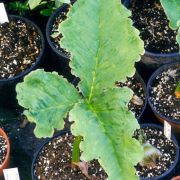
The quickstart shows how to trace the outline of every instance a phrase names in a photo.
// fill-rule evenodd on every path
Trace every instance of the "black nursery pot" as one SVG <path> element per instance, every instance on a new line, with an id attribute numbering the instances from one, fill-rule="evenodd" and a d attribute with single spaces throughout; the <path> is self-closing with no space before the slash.
<path id="1" fill-rule="evenodd" d="M 144 81 L 141 76 L 140 76 L 138 72 L 136 72 L 135 77 L 138 79 L 136 80 L 140 80 L 138 81 L 142 84 L 145 97 L 144 108 L 143 106 L 141 114 L 137 117 L 139 123 L 140 121 L 141 123 L 141 118 L 147 106 L 147 92 L 146 85 Z"/>
<path id="2" fill-rule="evenodd" d="M 20 82 L 24 77 L 26 75 L 39 66 L 43 59 L 44 50 L 45 46 L 45 43 L 43 35 L 40 29 L 31 21 L 23 17 L 12 15 L 8 16 L 13 19 L 17 19 L 28 24 L 29 24 L 36 29 L 40 37 L 40 41 L 41 47 L 39 54 L 35 61 L 31 66 L 31 67 L 23 71 L 19 74 L 13 77 L 4 79 L 0 79 L 0 94 L 1 92 L 0 101 L 0 106 L 2 106 L 5 108 L 17 108 L 17 104 L 16 95 L 15 89 L 16 83 Z"/>
<path id="3" fill-rule="evenodd" d="M 133 77 L 129 78 L 126 79 L 128 80 L 124 83 L 118 82 L 116 83 L 117 87 L 127 87 L 131 89 L 134 93 L 134 95 L 140 98 L 143 102 L 143 104 L 142 105 L 138 105 L 131 100 L 128 105 L 129 109 L 130 110 L 134 113 L 136 118 L 137 118 L 138 122 L 140 122 L 145 109 L 146 109 L 147 103 L 146 86 L 142 78 L 137 71 Z"/>
<path id="4" fill-rule="evenodd" d="M 53 137 L 52 138 L 48 138 L 40 147 L 35 154 L 32 162 L 31 171 L 32 180 L 36 180 L 36 178 L 34 173 L 34 169 L 38 156 L 42 150 L 45 145 L 46 145 L 55 138 L 56 138 L 63 135 L 68 134 L 66 133 L 70 134 L 70 131 L 63 130 L 58 133 Z M 160 176 L 157 176 L 153 178 L 139 178 L 142 180 L 158 180 L 162 179 L 162 180 L 170 175 L 175 168 L 178 162 L 179 158 L 179 150 L 177 146 L 176 148 L 176 157 L 174 162 L 168 170 L 169 171 L 167 171 Z M 158 129 L 160 130 L 164 129 L 162 127 L 154 124 L 141 124 L 141 128 L 148 127 L 153 127 Z M 174 143 L 174 144 L 178 145 L 178 143 L 175 137 L 174 136 L 173 134 L 171 139 Z"/>
<path id="5" fill-rule="evenodd" d="M 56 48 L 53 42 L 51 37 L 51 33 L 53 26 L 54 23 L 56 19 L 62 12 L 66 12 L 69 6 L 68 4 L 65 4 L 63 5 L 54 12 L 50 17 L 47 23 L 46 28 L 46 36 L 48 43 L 51 48 L 53 52 L 54 53 L 60 58 L 64 60 L 68 61 L 69 59 L 68 55 L 67 55 L 59 50 L 60 49 Z"/>
<path id="6" fill-rule="evenodd" d="M 69 134 L 71 134 L 69 130 L 63 130 L 61 131 L 51 138 L 48 138 L 39 148 L 35 154 L 32 162 L 31 170 L 31 174 L 32 180 L 36 180 L 34 172 L 34 168 L 35 166 L 36 160 L 39 154 L 45 145 L 47 144 L 55 138 L 59 137 L 60 136 L 64 135 L 68 133 Z"/>
<path id="7" fill-rule="evenodd" d="M 150 52 L 146 50 L 145 49 L 145 53 L 141 58 L 141 63 L 146 67 L 151 70 L 154 70 L 165 64 L 179 62 L 180 60 L 180 54 L 179 52 L 171 53 L 166 53 L 160 54 L 162 53 L 156 53 Z M 122 0 L 122 3 L 128 8 L 130 8 L 132 1 L 133 0 Z"/>
<path id="8" fill-rule="evenodd" d="M 165 121 L 169 122 L 171 125 L 173 129 L 174 133 L 180 134 L 180 121 L 178 121 L 174 119 L 169 118 L 165 116 L 164 115 L 164 114 L 157 112 L 157 111 L 153 105 L 150 99 L 150 92 L 152 88 L 152 86 L 154 82 L 155 81 L 157 76 L 161 74 L 163 72 L 171 68 L 176 67 L 180 67 L 180 62 L 176 63 L 173 63 L 165 65 L 156 70 L 152 75 L 149 80 L 147 86 L 147 94 L 148 102 L 151 108 L 158 119 L 162 124 Z"/>
<path id="9" fill-rule="evenodd" d="M 67 12 L 67 9 L 71 6 L 67 4 L 64 4 L 54 12 L 50 17 L 47 23 L 46 28 L 46 38 L 51 50 L 49 54 L 50 54 L 51 58 L 52 59 L 48 59 L 48 60 L 46 63 L 47 68 L 45 68 L 49 71 L 55 71 L 62 75 L 66 78 L 71 82 L 72 82 L 75 77 L 71 74 L 71 70 L 69 66 L 69 61 L 70 57 L 69 57 L 67 52 L 64 51 L 64 50 L 56 47 L 51 37 L 51 32 L 55 21 L 59 15 L 65 12 Z M 72 5 L 74 1 L 72 0 L 71 3 Z"/>
<path id="10" fill-rule="evenodd" d="M 35 25 L 32 21 L 20 16 L 13 15 L 9 15 L 10 18 L 14 19 L 18 19 L 26 23 L 31 25 L 31 26 L 35 27 L 35 28 L 40 36 L 41 44 L 41 50 L 37 58 L 36 59 L 35 63 L 29 68 L 25 70 L 21 73 L 13 77 L 6 79 L 0 79 L 0 90 L 3 86 L 7 85 L 11 85 L 16 83 L 20 81 L 24 78 L 24 76 L 31 72 L 33 70 L 37 68 L 41 62 L 42 61 L 45 47 L 45 43 L 43 35 L 41 31 L 36 24 Z"/>
<path id="11" fill-rule="evenodd" d="M 168 176 L 171 176 L 178 163 L 179 159 L 179 152 L 178 143 L 174 135 L 172 133 L 171 138 L 171 139 L 175 145 L 176 150 L 174 151 L 176 151 L 176 155 L 174 163 L 172 164 L 168 170 L 159 176 L 153 177 L 144 178 L 140 177 L 140 180 L 163 180 L 171 178 Z M 155 124 L 145 123 L 146 124 L 141 124 L 140 126 L 141 128 L 152 127 L 162 131 L 163 133 L 163 127 Z"/>

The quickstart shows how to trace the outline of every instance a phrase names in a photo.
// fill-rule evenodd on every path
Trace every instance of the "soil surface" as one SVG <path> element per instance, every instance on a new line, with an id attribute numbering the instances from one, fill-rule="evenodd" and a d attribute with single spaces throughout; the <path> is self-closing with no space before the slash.
<path id="1" fill-rule="evenodd" d="M 176 41 L 176 37 L 177 31 L 172 30 L 169 26 L 169 21 L 161 5 L 159 0 L 143 0 L 141 1 L 137 0 L 133 0 L 132 7 L 132 19 L 134 23 L 134 25 L 140 32 L 140 36 L 144 42 L 145 44 L 145 49 L 150 52 L 159 53 L 170 53 L 177 52 L 180 50 Z"/>
<path id="2" fill-rule="evenodd" d="M 74 169 L 70 167 L 71 161 L 72 148 L 74 139 L 75 138 L 71 135 L 66 134 L 57 138 L 56 138 L 43 147 L 42 151 L 40 152 L 35 165 L 35 177 L 40 180 L 61 180 L 59 179 L 66 180 L 88 180 L 88 178 L 84 175 L 82 173 L 78 168 Z M 97 160 L 94 160 L 89 163 L 88 172 L 88 173 L 91 178 L 91 180 L 103 180 L 107 179 L 107 175 L 99 164 Z"/>
<path id="3" fill-rule="evenodd" d="M 5 139 L 0 135 L 0 166 L 2 164 L 5 159 L 7 152 L 7 144 Z"/>
<path id="4" fill-rule="evenodd" d="M 150 97 L 149 97 L 152 104 L 155 109 L 159 114 L 163 115 L 168 118 L 173 119 L 177 121 L 180 121 L 180 98 L 177 98 L 175 94 L 175 90 L 177 86 L 178 82 L 180 82 L 180 67 L 173 67 L 175 68 L 171 68 L 166 71 L 163 72 L 159 75 L 158 75 L 154 81 L 150 90 Z"/>
<path id="5" fill-rule="evenodd" d="M 128 79 L 125 83 L 117 82 L 116 85 L 120 87 L 124 87 L 126 86 L 130 88 L 134 93 L 133 97 L 129 103 L 128 105 L 129 109 L 130 110 L 135 113 L 136 118 L 138 118 L 142 112 L 143 109 L 145 105 L 146 93 L 143 87 L 143 85 L 135 76 L 131 78 L 126 78 Z"/>
<path id="6" fill-rule="evenodd" d="M 168 170 L 174 161 L 175 160 L 176 152 L 174 143 L 166 138 L 163 134 L 163 132 L 155 128 L 150 128 L 149 127 L 141 129 L 141 133 L 143 130 L 143 134 L 145 138 L 145 142 L 150 144 L 156 148 L 161 152 L 161 156 L 160 156 L 156 159 L 156 163 L 155 166 L 147 167 L 148 166 L 143 166 L 140 164 L 139 163 L 136 167 L 136 174 L 141 177 L 153 177 L 158 176 L 162 174 Z M 138 139 L 140 132 L 140 130 L 137 130 L 134 135 L 136 139 Z"/>
<path id="7" fill-rule="evenodd" d="M 36 28 L 31 25 L 26 23 L 21 20 L 10 18 L 9 23 L 5 23 L 0 25 L 0 75 L 0 79 L 5 79 L 13 77 L 17 75 L 18 75 L 32 66 L 35 62 L 40 52 L 41 48 L 41 43 L 40 36 Z"/>
<path id="8" fill-rule="evenodd" d="M 62 35 L 61 33 L 59 34 L 59 29 L 58 31 L 59 25 L 59 24 L 63 22 L 67 17 L 67 14 L 69 10 L 70 6 L 71 5 L 67 5 L 66 8 L 65 7 L 56 18 L 51 30 L 51 40 L 55 48 L 57 49 L 63 54 L 68 57 L 70 57 L 70 53 L 66 52 L 62 47 L 61 49 L 60 43 L 61 37 L 62 39 Z M 59 35 L 55 35 L 56 34 L 57 34 Z"/>

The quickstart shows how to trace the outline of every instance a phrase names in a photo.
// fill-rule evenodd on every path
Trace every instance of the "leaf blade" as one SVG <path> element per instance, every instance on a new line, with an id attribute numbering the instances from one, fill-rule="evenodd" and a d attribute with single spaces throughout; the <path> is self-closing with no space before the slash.
<path id="1" fill-rule="evenodd" d="M 170 27 L 175 30 L 176 29 L 178 29 L 178 33 L 177 34 L 176 39 L 179 45 L 180 48 L 180 1 L 178 0 L 160 0 L 165 12 L 167 16 L 170 21 Z"/>
<path id="2" fill-rule="evenodd" d="M 140 33 L 134 28 L 132 26 L 132 21 L 128 18 L 130 15 L 130 11 L 125 8 L 122 4 L 115 0 L 111 1 L 100 0 L 96 1 L 92 1 L 78 0 L 73 6 L 68 15 L 68 19 L 60 25 L 60 30 L 64 36 L 61 41 L 61 45 L 70 52 L 72 53 L 72 60 L 70 64 L 73 73 L 81 79 L 79 87 L 84 96 L 90 100 L 98 92 L 102 91 L 102 87 L 105 89 L 113 86 L 115 81 L 119 80 L 124 81 L 127 76 L 131 76 L 135 73 L 134 63 L 140 59 L 140 54 L 144 53 L 143 44 L 138 35 Z M 80 10 L 77 8 L 81 7 Z"/>
<path id="3" fill-rule="evenodd" d="M 16 88 L 18 103 L 26 109 L 24 113 L 27 117 L 29 121 L 36 123 L 35 133 L 37 137 L 44 137 L 49 136 L 47 137 L 53 136 L 54 128 L 61 129 L 64 124 L 63 117 L 64 119 L 69 111 L 80 98 L 80 97 L 76 89 L 64 79 L 56 73 L 48 73 L 41 70 L 37 70 L 26 76 L 23 83 L 19 83 Z M 52 84 L 49 86 L 49 82 Z"/>
<path id="4" fill-rule="evenodd" d="M 31 10 L 34 9 L 39 5 L 40 5 L 40 4 L 42 0 L 28 0 L 27 4 L 28 4 Z"/>
<path id="5" fill-rule="evenodd" d="M 141 160 L 143 153 L 140 143 L 136 140 L 131 137 L 135 129 L 140 127 L 139 126 L 131 112 L 129 112 L 127 105 L 132 95 L 132 93 L 128 89 L 124 88 L 122 89 L 112 89 L 111 92 L 106 92 L 100 95 L 95 99 L 93 101 L 93 105 L 91 106 L 86 103 L 77 103 L 74 107 L 70 112 L 69 116 L 70 120 L 75 122 L 72 126 L 72 130 L 73 134 L 77 136 L 79 135 L 84 137 L 84 141 L 81 143 L 80 147 L 83 153 L 82 156 L 82 160 L 89 161 L 93 159 L 97 159 L 105 170 L 108 175 L 108 179 L 111 180 L 138 179 L 135 173 L 134 165 Z M 123 102 L 119 100 L 123 98 Z M 110 98 L 113 101 L 109 101 Z"/>

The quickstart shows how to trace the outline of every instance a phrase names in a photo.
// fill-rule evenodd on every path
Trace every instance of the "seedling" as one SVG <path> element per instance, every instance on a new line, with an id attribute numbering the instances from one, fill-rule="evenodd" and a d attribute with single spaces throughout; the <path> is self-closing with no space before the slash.
<path id="1" fill-rule="evenodd" d="M 25 77 L 24 82 L 18 84 L 16 88 L 18 103 L 26 109 L 24 113 L 30 122 L 37 123 L 34 132 L 37 137 L 50 137 L 54 134 L 54 129 L 62 129 L 64 125 L 64 119 L 69 114 L 69 121 L 73 123 L 71 127 L 71 132 L 76 137 L 77 147 L 74 145 L 73 153 L 76 161 L 83 161 L 88 162 L 93 159 L 97 159 L 108 175 L 108 180 L 133 179 L 139 179 L 135 174 L 135 170 L 134 166 L 140 161 L 143 155 L 143 151 L 142 147 L 138 141 L 132 137 L 134 132 L 139 126 L 133 114 L 128 108 L 128 104 L 134 94 L 129 88 L 119 88 L 114 85 L 116 81 L 126 82 L 126 77 L 133 76 L 135 72 L 134 63 L 140 59 L 140 54 L 144 53 L 143 43 L 139 37 L 139 32 L 133 27 L 133 23 L 129 18 L 131 14 L 118 0 L 104 0 L 96 1 L 78 0 L 71 8 L 65 21 L 61 23 L 59 29 L 63 36 L 61 40 L 61 47 L 71 53 L 71 58 L 70 65 L 73 74 L 80 79 L 77 89 L 64 78 L 56 73 L 45 72 L 44 70 L 36 70 Z M 80 158 L 75 155 L 79 154 L 79 147 L 82 152 Z M 78 136 L 83 138 L 78 147 L 79 141 Z M 75 163 L 72 157 L 72 164 Z"/>

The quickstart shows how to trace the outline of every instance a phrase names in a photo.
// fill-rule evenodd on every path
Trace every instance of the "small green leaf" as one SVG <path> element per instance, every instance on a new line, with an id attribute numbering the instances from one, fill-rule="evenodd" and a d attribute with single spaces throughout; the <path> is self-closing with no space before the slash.
<path id="1" fill-rule="evenodd" d="M 180 45 L 180 0 L 161 0 L 161 3 L 167 16 L 170 21 L 170 27 L 173 29 L 178 29 L 178 34 L 176 38 L 179 45 Z"/>
<path id="2" fill-rule="evenodd" d="M 55 33 L 51 34 L 51 37 L 54 38 L 58 37 L 60 34 L 59 30 L 58 32 L 53 32 Z"/>
<path id="3" fill-rule="evenodd" d="M 51 137 L 55 129 L 53 128 L 62 129 L 64 124 L 63 118 L 67 117 L 67 113 L 71 110 L 75 103 L 77 103 L 80 98 L 77 90 L 70 84 L 56 73 L 55 72 L 51 73 L 45 72 L 42 70 L 37 70 L 25 77 L 24 82 L 18 84 L 16 88 L 17 94 L 17 98 L 20 105 L 26 109 L 24 113 L 29 121 L 36 123 L 35 133 L 37 137 Z"/>
<path id="4" fill-rule="evenodd" d="M 27 4 L 28 4 L 31 10 L 37 8 L 35 7 L 39 6 L 42 0 L 28 0 Z"/>
<path id="5" fill-rule="evenodd" d="M 176 97 L 179 98 L 180 98 L 180 82 L 178 82 L 175 92 Z"/>
<path id="6" fill-rule="evenodd" d="M 14 1 L 16 2 L 11 2 L 7 4 L 8 9 L 13 10 L 25 11 L 29 10 L 29 7 L 25 4 L 27 3 L 22 3 L 18 1 Z"/>
<path id="7" fill-rule="evenodd" d="M 63 4 L 62 0 L 55 0 L 55 7 L 58 8 Z"/>
<path id="8" fill-rule="evenodd" d="M 40 11 L 40 14 L 44 16 L 51 16 L 54 11 L 54 9 L 44 9 Z"/>

